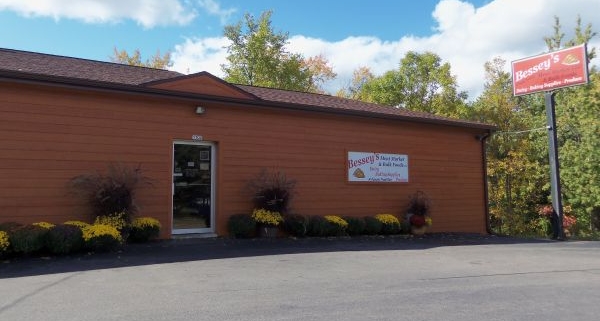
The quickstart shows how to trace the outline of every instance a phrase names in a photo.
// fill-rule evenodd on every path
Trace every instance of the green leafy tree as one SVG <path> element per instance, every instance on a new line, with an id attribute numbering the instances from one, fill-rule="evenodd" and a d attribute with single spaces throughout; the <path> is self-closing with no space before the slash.
<path id="1" fill-rule="evenodd" d="M 584 27 L 583 28 L 580 16 L 577 17 L 574 33 L 574 37 L 563 44 L 565 34 L 563 33 L 559 18 L 555 15 L 554 20 L 555 22 L 553 26 L 554 34 L 551 36 L 543 37 L 549 51 L 553 51 L 578 45 L 589 42 L 589 40 L 596 36 L 598 32 L 593 32 L 591 22 Z M 596 48 L 588 48 L 587 56 L 588 62 L 596 57 Z"/>
<path id="2" fill-rule="evenodd" d="M 591 76 L 591 81 L 589 85 L 558 94 L 556 98 L 559 142 L 559 155 L 561 170 L 562 191 L 565 203 L 570 205 L 579 222 L 578 226 L 583 234 L 590 232 L 594 229 L 593 222 L 599 218 L 594 216 L 600 211 L 600 72 L 594 72 Z"/>
<path id="3" fill-rule="evenodd" d="M 556 95 L 557 133 L 559 142 L 559 155 L 563 203 L 570 207 L 573 215 L 577 218 L 577 232 L 582 236 L 588 235 L 596 228 L 593 223 L 600 218 L 594 216 L 600 214 L 600 73 L 593 67 L 590 72 L 590 84 L 557 90 Z M 582 25 L 581 19 L 578 15 L 573 37 L 565 41 L 559 19 L 555 16 L 554 31 L 553 35 L 544 38 L 549 51 L 566 48 L 589 42 L 597 33 L 592 30 L 592 24 Z M 596 57 L 596 48 L 588 48 L 587 56 L 589 62 Z"/>
<path id="4" fill-rule="evenodd" d="M 499 57 L 484 64 L 485 72 L 485 78 L 484 91 L 472 105 L 475 119 L 496 125 L 499 129 L 488 141 L 486 148 L 488 171 L 488 193 L 492 226 L 496 232 L 508 234 L 544 234 L 547 227 L 537 214 L 536 209 L 541 200 L 545 200 L 548 194 L 547 178 L 547 167 L 540 167 L 540 162 L 544 162 L 545 158 L 538 156 L 543 153 L 538 150 L 537 140 L 544 137 L 545 132 L 534 129 L 545 129 L 542 124 L 535 123 L 529 108 L 523 107 L 537 102 L 521 97 L 513 97 L 512 92 L 511 75 L 505 71 L 505 61 Z"/>
<path id="5" fill-rule="evenodd" d="M 375 77 L 371 71 L 369 67 L 362 66 L 354 70 L 352 79 L 346 87 L 339 90 L 336 94 L 336 96 L 341 97 L 352 99 L 360 99 L 359 95 L 364 85 Z"/>
<path id="6" fill-rule="evenodd" d="M 225 26 L 224 35 L 232 42 L 227 48 L 228 55 L 227 59 L 228 63 L 221 65 L 226 81 L 234 83 L 307 92 L 322 92 L 321 86 L 326 80 L 333 79 L 335 75 L 324 57 L 318 56 L 306 59 L 300 54 L 287 52 L 285 47 L 289 37 L 287 33 L 275 32 L 271 25 L 271 10 L 262 13 L 259 19 L 255 20 L 253 16 L 247 13 L 243 20 L 234 25 Z"/>
<path id="7" fill-rule="evenodd" d="M 129 65 L 146 67 L 160 69 L 166 69 L 172 65 L 171 57 L 171 53 L 167 52 L 162 55 L 159 50 L 150 58 L 145 61 L 142 61 L 140 49 L 135 49 L 133 53 L 129 54 L 126 50 L 119 50 L 115 47 L 113 50 L 113 54 L 109 57 L 112 62 Z"/>
<path id="8" fill-rule="evenodd" d="M 455 77 L 451 73 L 450 63 L 443 63 L 440 57 L 436 54 L 431 52 L 419 53 L 410 51 L 401 59 L 399 69 L 391 70 L 378 77 L 367 80 L 360 88 L 357 97 L 361 100 L 414 110 L 432 113 L 445 116 L 460 117 L 465 117 L 467 113 L 465 101 L 467 97 L 466 92 L 459 92 Z"/>
<path id="9" fill-rule="evenodd" d="M 544 235 L 549 228 L 547 219 L 539 216 L 537 212 L 541 205 L 550 203 L 548 152 L 545 105 L 543 94 L 535 94 L 513 98 L 510 74 L 503 71 L 505 62 L 501 58 L 485 64 L 486 80 L 484 93 L 473 103 L 474 118 L 478 120 L 496 124 L 499 129 L 489 140 L 487 153 L 490 211 L 493 227 L 500 232 L 511 234 Z M 600 211 L 600 73 L 593 69 L 590 74 L 591 81 L 589 85 L 561 89 L 556 91 L 556 107 L 563 204 L 570 208 L 568 212 L 577 218 L 577 226 L 571 231 L 581 236 L 589 235 L 600 221 L 600 217 L 595 217 Z M 544 38 L 549 50 L 553 51 L 587 42 L 596 34 L 588 24 L 584 29 L 578 17 L 573 38 L 565 41 L 559 19 L 555 17 L 554 34 Z M 595 48 L 588 48 L 588 59 L 595 58 Z"/>

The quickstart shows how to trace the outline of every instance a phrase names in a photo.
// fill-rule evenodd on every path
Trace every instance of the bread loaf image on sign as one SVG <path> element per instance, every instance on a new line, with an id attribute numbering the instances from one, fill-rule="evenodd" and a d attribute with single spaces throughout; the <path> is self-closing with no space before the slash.
<path id="1" fill-rule="evenodd" d="M 365 175 L 363 171 L 359 168 L 358 168 L 353 172 L 353 176 L 357 178 L 365 178 Z"/>
<path id="2" fill-rule="evenodd" d="M 563 59 L 562 64 L 565 65 L 574 65 L 579 64 L 580 61 L 579 61 L 577 57 L 571 54 L 569 54 Z"/>

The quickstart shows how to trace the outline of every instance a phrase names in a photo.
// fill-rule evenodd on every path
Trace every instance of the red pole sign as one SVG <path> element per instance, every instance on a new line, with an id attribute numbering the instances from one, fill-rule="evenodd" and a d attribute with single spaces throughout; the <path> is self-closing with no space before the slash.
<path id="1" fill-rule="evenodd" d="M 588 78 L 587 55 L 586 44 L 581 45 L 533 57 L 512 61 L 513 93 L 516 96 L 523 95 L 543 91 L 550 91 L 559 88 L 584 84 L 588 84 Z"/>

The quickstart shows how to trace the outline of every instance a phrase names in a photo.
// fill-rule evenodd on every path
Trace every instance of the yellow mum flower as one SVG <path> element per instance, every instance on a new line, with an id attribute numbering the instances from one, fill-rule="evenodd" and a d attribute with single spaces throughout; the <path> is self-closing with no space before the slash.
<path id="1" fill-rule="evenodd" d="M 88 241 L 95 237 L 110 236 L 121 243 L 123 242 L 120 232 L 114 227 L 109 225 L 101 224 L 93 224 L 95 225 L 90 225 L 82 229 L 84 241 Z"/>
<path id="2" fill-rule="evenodd" d="M 278 212 L 274 211 L 270 211 L 263 209 L 254 209 L 252 214 L 252 218 L 258 223 L 276 226 L 283 222 L 284 220 L 282 215 Z"/>
<path id="3" fill-rule="evenodd" d="M 342 218 L 338 216 L 334 215 L 327 215 L 323 217 L 325 218 L 324 219 L 332 223 L 340 226 L 344 228 L 345 228 L 348 226 L 348 222 L 346 221 Z"/>
<path id="4" fill-rule="evenodd" d="M 400 224 L 400 223 L 399 219 L 395 216 L 391 214 L 377 214 L 376 216 L 375 214 L 375 219 L 377 219 L 379 221 L 384 224 Z"/>
<path id="5" fill-rule="evenodd" d="M 97 216 L 94 222 L 94 225 L 99 224 L 112 226 L 113 227 L 120 231 L 121 230 L 127 225 L 126 218 L 126 213 L 122 212 L 121 213 L 117 213 L 106 216 Z"/>
<path id="6" fill-rule="evenodd" d="M 8 248 L 10 244 L 9 239 L 8 233 L 4 231 L 0 231 L 0 253 L 5 252 Z"/>
<path id="7" fill-rule="evenodd" d="M 139 217 L 141 218 L 136 218 L 132 221 L 131 225 L 133 228 L 137 228 L 141 229 L 146 228 L 156 228 L 160 229 L 161 228 L 161 224 L 160 223 L 157 219 L 150 217 Z"/>
<path id="8" fill-rule="evenodd" d="M 82 229 L 90 225 L 91 224 L 82 221 L 72 220 L 71 220 L 63 223 L 63 224 L 68 225 L 73 225 L 79 227 L 81 229 Z"/>
<path id="9" fill-rule="evenodd" d="M 33 225 L 47 229 L 50 229 L 55 226 L 54 224 L 47 222 L 38 222 L 31 225 Z"/>

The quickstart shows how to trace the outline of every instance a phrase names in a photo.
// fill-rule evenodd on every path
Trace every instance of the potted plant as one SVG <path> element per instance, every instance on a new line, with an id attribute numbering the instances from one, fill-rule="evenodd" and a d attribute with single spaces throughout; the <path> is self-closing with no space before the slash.
<path id="1" fill-rule="evenodd" d="M 248 182 L 247 187 L 252 194 L 255 208 L 287 214 L 289 209 L 289 204 L 294 192 L 296 181 L 287 177 L 283 172 L 279 171 L 270 172 L 265 169 L 263 169 L 257 176 Z"/>
<path id="2" fill-rule="evenodd" d="M 257 223 L 259 231 L 259 235 L 262 237 L 273 238 L 277 236 L 278 230 L 279 225 L 284 221 L 282 214 L 276 211 L 270 211 L 266 209 L 261 208 L 259 209 L 254 209 L 252 215 L 252 219 Z"/>
<path id="3" fill-rule="evenodd" d="M 428 227 L 432 225 L 432 220 L 430 216 L 431 202 L 429 197 L 422 191 L 418 191 L 409 196 L 409 200 L 407 205 L 406 216 L 407 222 L 409 222 L 410 230 L 411 233 L 417 235 L 421 235 L 425 233 Z"/>
<path id="4" fill-rule="evenodd" d="M 416 235 L 423 235 L 426 231 L 428 227 L 432 225 L 432 220 L 429 216 L 419 215 L 414 214 L 410 216 L 409 221 L 411 229 L 411 234 Z"/>

